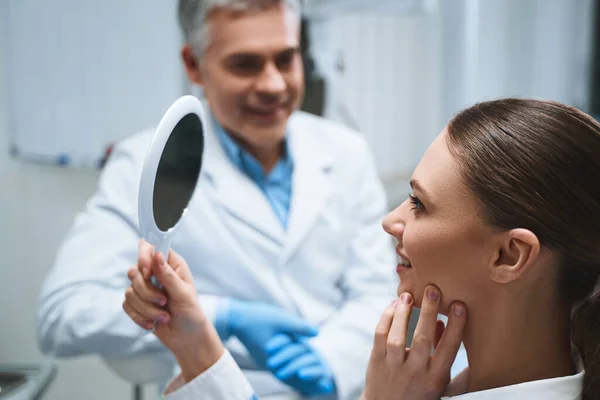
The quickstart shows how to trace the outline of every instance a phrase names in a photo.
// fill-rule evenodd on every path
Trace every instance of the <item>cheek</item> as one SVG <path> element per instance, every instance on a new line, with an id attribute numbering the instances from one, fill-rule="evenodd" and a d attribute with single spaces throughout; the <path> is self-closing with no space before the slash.
<path id="1" fill-rule="evenodd" d="M 403 241 L 404 248 L 413 265 L 411 277 L 406 277 L 406 284 L 401 284 L 399 289 L 412 289 L 416 305 L 420 306 L 425 288 L 430 284 L 436 285 L 442 291 L 442 300 L 441 313 L 446 313 L 451 302 L 457 300 L 468 302 L 481 282 L 479 274 L 475 273 L 477 268 L 483 268 L 481 250 L 472 236 L 458 230 L 446 229 L 442 226 L 428 226 L 423 224 L 413 230 L 407 228 L 404 234 Z"/>
<path id="2" fill-rule="evenodd" d="M 245 104 L 245 95 L 244 88 L 238 85 L 214 85 L 210 88 L 210 92 L 207 91 L 206 95 L 210 103 L 211 109 L 215 115 L 221 117 L 221 119 L 228 121 L 229 124 L 233 124 L 236 126 L 231 126 L 232 129 L 239 129 L 243 118 L 242 106 Z"/>
<path id="3" fill-rule="evenodd" d="M 227 107 L 231 108 L 238 105 L 240 102 L 237 98 L 245 96 L 249 91 L 252 86 L 253 80 L 249 78 L 235 75 L 222 68 L 217 69 L 213 68 L 207 76 L 206 89 L 209 90 L 211 95 L 219 99 L 221 107 Z"/>
<path id="4" fill-rule="evenodd" d="M 416 221 L 415 223 L 406 226 L 402 239 L 403 246 L 406 253 L 413 265 L 414 274 L 416 278 L 425 278 L 437 273 L 436 271 L 443 268 L 444 253 L 451 245 L 450 241 L 447 236 L 438 226 L 429 224 L 425 222 Z"/>
<path id="5" fill-rule="evenodd" d="M 303 72 L 301 68 L 300 69 L 288 71 L 285 75 L 284 74 L 288 90 L 292 95 L 297 95 L 299 98 L 304 92 L 305 88 Z"/>
<path id="6" fill-rule="evenodd" d="M 290 72 L 287 77 L 287 82 L 290 89 L 296 92 L 302 92 L 304 89 L 304 79 L 302 71 L 297 71 L 299 72 Z"/>

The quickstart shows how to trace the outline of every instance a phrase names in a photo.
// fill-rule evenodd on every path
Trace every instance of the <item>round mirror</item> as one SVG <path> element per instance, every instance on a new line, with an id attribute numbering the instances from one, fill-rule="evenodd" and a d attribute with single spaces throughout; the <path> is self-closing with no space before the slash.
<path id="1" fill-rule="evenodd" d="M 175 101 L 167 111 L 158 126 L 144 164 L 140 185 L 138 210 L 141 235 L 167 258 L 172 235 L 183 218 L 194 193 L 201 169 L 204 144 L 204 114 L 200 101 L 192 96 L 185 96 Z"/>
<path id="2" fill-rule="evenodd" d="M 203 128 L 199 116 L 194 113 L 189 113 L 178 122 L 169 137 L 162 153 L 157 169 L 153 194 L 153 214 L 156 225 L 161 231 L 166 232 L 174 227 L 181 218 L 193 194 L 200 171 L 202 162 L 203 142 Z"/>

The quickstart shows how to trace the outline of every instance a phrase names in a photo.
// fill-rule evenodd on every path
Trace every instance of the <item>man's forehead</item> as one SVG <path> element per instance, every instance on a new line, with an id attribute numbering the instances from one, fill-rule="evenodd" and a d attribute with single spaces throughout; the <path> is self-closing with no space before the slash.
<path id="1" fill-rule="evenodd" d="M 232 42 L 249 43 L 263 41 L 270 39 L 293 41 L 299 41 L 299 21 L 293 12 L 284 8 L 276 7 L 272 7 L 264 10 L 243 12 L 227 9 L 220 9 L 211 14 L 208 20 L 211 30 L 214 35 L 213 40 Z"/>
<path id="2" fill-rule="evenodd" d="M 217 14 L 211 17 L 211 46 L 217 46 L 220 51 L 228 54 L 245 53 L 261 54 L 272 53 L 277 53 L 298 47 L 300 42 L 299 24 L 286 18 L 277 18 L 277 14 L 264 15 L 270 11 L 266 10 L 242 16 L 233 17 L 229 15 L 221 16 Z"/>

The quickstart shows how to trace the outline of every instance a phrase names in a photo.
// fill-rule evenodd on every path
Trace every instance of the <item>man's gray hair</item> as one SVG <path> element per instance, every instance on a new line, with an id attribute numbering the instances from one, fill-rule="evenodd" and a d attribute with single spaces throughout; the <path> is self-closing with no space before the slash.
<path id="1" fill-rule="evenodd" d="M 299 17 L 301 9 L 300 0 L 179 0 L 179 19 L 184 35 L 186 42 L 192 46 L 197 56 L 202 56 L 209 44 L 209 31 L 208 16 L 215 10 L 219 8 L 225 8 L 242 11 L 258 11 L 283 4 L 289 6 Z"/>

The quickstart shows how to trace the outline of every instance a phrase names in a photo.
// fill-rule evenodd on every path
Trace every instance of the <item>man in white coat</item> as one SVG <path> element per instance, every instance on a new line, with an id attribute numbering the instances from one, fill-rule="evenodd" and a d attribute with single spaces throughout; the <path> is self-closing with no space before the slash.
<path id="1" fill-rule="evenodd" d="M 386 198 L 368 147 L 361 135 L 338 124 L 297 110 L 303 95 L 302 61 L 299 52 L 299 7 L 295 0 L 180 0 L 180 16 L 187 42 L 181 53 L 189 79 L 203 88 L 210 117 L 205 134 L 204 160 L 198 191 L 171 246 L 189 262 L 202 306 L 259 396 L 329 395 L 344 399 L 361 390 L 378 317 L 396 293 L 395 250 L 380 224 L 386 212 Z M 173 361 L 159 341 L 136 326 L 122 310 L 124 288 L 128 287 L 127 269 L 136 262 L 140 236 L 137 217 L 137 193 L 142 166 L 153 132 L 144 132 L 118 144 L 105 167 L 96 193 L 77 217 L 42 288 L 38 317 L 38 340 L 43 351 L 56 357 L 96 353 L 106 358 L 148 355 L 167 364 Z M 287 347 L 286 358 L 275 365 L 266 365 L 269 351 Z"/>

